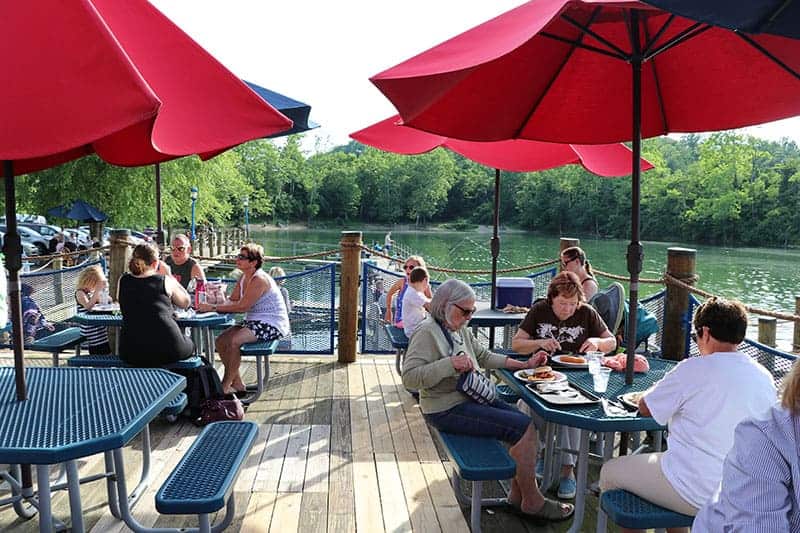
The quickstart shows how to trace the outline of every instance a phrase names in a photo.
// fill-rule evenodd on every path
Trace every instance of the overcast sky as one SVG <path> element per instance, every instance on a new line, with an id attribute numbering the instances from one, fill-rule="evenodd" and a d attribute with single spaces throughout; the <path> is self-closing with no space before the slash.
<path id="1" fill-rule="evenodd" d="M 321 150 L 349 142 L 348 134 L 396 113 L 390 102 L 368 81 L 369 77 L 469 28 L 521 4 L 522 0 L 406 0 L 389 2 L 385 0 L 296 0 L 286 1 L 258 0 L 150 0 L 154 5 L 238 76 L 311 105 L 313 120 L 322 125 L 304 145 L 310 150 L 318 140 Z M 746 129 L 746 132 L 772 139 L 788 136 L 800 143 L 800 117 Z"/>

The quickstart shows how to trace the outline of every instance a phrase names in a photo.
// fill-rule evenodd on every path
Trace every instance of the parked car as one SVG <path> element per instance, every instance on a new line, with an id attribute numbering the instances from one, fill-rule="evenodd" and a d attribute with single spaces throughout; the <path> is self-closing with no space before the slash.
<path id="1" fill-rule="evenodd" d="M 88 233 L 78 229 L 72 228 L 67 228 L 62 231 L 70 240 L 74 242 L 78 245 L 83 245 L 89 247 L 91 246 L 91 240 Z"/>
<path id="2" fill-rule="evenodd" d="M 48 224 L 44 224 L 33 222 L 23 222 L 18 224 L 20 226 L 24 226 L 32 229 L 42 235 L 45 239 L 49 240 L 53 238 L 56 234 L 61 233 L 61 228 L 58 226 Z"/>
<path id="3" fill-rule="evenodd" d="M 37 253 L 34 255 L 42 255 L 47 254 L 48 248 L 48 239 L 47 239 L 33 229 L 23 226 L 18 226 L 18 233 L 25 248 L 25 243 L 32 245 L 37 249 Z M 0 225 L 0 232 L 5 234 L 8 228 L 4 225 Z"/>
<path id="4" fill-rule="evenodd" d="M 130 230 L 131 232 L 131 236 L 141 241 L 146 242 L 150 242 L 153 240 L 152 237 L 143 232 L 138 231 L 134 230 Z"/>

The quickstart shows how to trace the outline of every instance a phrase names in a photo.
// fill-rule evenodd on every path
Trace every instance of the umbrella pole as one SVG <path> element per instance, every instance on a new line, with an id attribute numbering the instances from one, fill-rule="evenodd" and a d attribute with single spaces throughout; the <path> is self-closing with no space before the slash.
<path id="1" fill-rule="evenodd" d="M 491 240 L 492 269 L 491 282 L 490 309 L 494 309 L 496 305 L 496 292 L 497 270 L 497 265 L 500 249 L 499 226 L 499 212 L 500 190 L 500 169 L 496 167 L 495 171 L 494 194 L 493 229 L 493 236 Z M 495 328 L 489 328 L 489 350 L 494 349 L 495 333 Z"/>
<path id="2" fill-rule="evenodd" d="M 156 241 L 159 246 L 164 246 L 164 238 L 162 214 L 161 182 L 160 164 L 156 162 L 155 167 L 155 183 L 156 205 Z"/>
<path id="3" fill-rule="evenodd" d="M 24 401 L 27 397 L 24 369 L 24 354 L 19 275 L 19 271 L 22 266 L 21 253 L 22 255 L 21 241 L 17 230 L 15 188 L 13 168 L 13 161 L 3 161 L 5 184 L 5 204 L 6 224 L 7 228 L 3 250 L 5 257 L 5 263 L 8 270 L 8 299 L 9 311 L 12 327 L 12 339 L 14 358 L 17 400 Z"/>
<path id="4" fill-rule="evenodd" d="M 642 59 L 639 29 L 639 16 L 638 11 L 634 9 L 631 13 L 631 23 L 632 57 L 631 63 L 632 71 L 632 89 L 633 103 L 632 116 L 633 120 L 632 139 L 631 212 L 631 241 L 627 250 L 627 264 L 630 275 L 629 302 L 629 311 L 626 337 L 627 341 L 626 350 L 628 354 L 626 368 L 626 384 L 630 385 L 633 381 L 633 373 L 638 309 L 639 275 L 642 269 L 643 255 L 643 248 L 640 241 L 640 188 L 641 166 L 640 160 L 641 154 L 641 79 Z"/>

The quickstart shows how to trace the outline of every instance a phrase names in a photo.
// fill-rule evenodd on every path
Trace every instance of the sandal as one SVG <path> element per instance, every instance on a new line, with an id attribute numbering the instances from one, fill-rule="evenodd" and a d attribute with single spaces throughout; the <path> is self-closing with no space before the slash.
<path id="1" fill-rule="evenodd" d="M 570 504 L 565 504 L 548 498 L 544 498 L 544 503 L 540 509 L 533 513 L 525 512 L 519 507 L 509 503 L 509 507 L 518 515 L 525 518 L 531 519 L 538 522 L 546 521 L 551 522 L 560 522 L 568 519 L 574 514 L 574 505 Z M 568 506 L 568 512 L 565 514 L 562 510 L 562 505 Z"/>

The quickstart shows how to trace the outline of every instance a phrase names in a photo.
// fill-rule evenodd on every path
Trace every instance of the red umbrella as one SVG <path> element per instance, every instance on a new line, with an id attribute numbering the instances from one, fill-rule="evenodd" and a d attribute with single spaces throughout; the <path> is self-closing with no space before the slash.
<path id="1" fill-rule="evenodd" d="M 7 22 L 0 48 L 5 73 L 0 83 L 0 114 L 4 126 L 0 130 L 0 152 L 5 178 L 7 233 L 4 248 L 9 274 L 9 295 L 12 323 L 18 399 L 26 398 L 23 368 L 23 346 L 18 277 L 21 261 L 21 247 L 16 231 L 15 190 L 13 176 L 63 163 L 94 151 L 109 162 L 122 165 L 140 165 L 196 153 L 213 152 L 290 128 L 293 123 L 273 109 L 144 0 L 117 2 L 106 0 L 38 0 L 34 2 L 4 2 L 0 8 L 0 17 Z M 201 118 L 191 116 L 191 110 L 197 111 Z"/>
<path id="2" fill-rule="evenodd" d="M 622 143 L 598 145 L 576 145 L 551 143 L 518 139 L 492 142 L 476 142 L 453 139 L 402 125 L 399 116 L 393 116 L 349 135 L 355 140 L 382 150 L 409 155 L 424 153 L 440 147 L 449 149 L 473 161 L 495 169 L 493 231 L 491 246 L 492 257 L 491 294 L 491 308 L 495 307 L 495 294 L 497 263 L 500 249 L 499 226 L 500 171 L 524 172 L 545 170 L 569 164 L 580 164 L 588 171 L 604 177 L 624 176 L 630 173 L 630 150 Z M 642 167 L 645 171 L 655 167 L 643 158 Z"/>
<path id="3" fill-rule="evenodd" d="M 636 316 L 638 301 L 638 282 L 643 253 L 639 238 L 640 151 L 642 138 L 674 132 L 694 132 L 736 128 L 800 114 L 800 41 L 767 34 L 751 35 L 688 20 L 632 0 L 532 0 L 373 77 L 372 82 L 395 104 L 406 125 L 461 139 L 488 141 L 522 138 L 554 142 L 601 143 L 633 140 L 631 242 L 627 252 L 630 275 L 630 314 Z M 629 320 L 628 339 L 635 339 L 636 320 Z M 631 383 L 633 358 L 629 358 L 627 381 Z"/>

